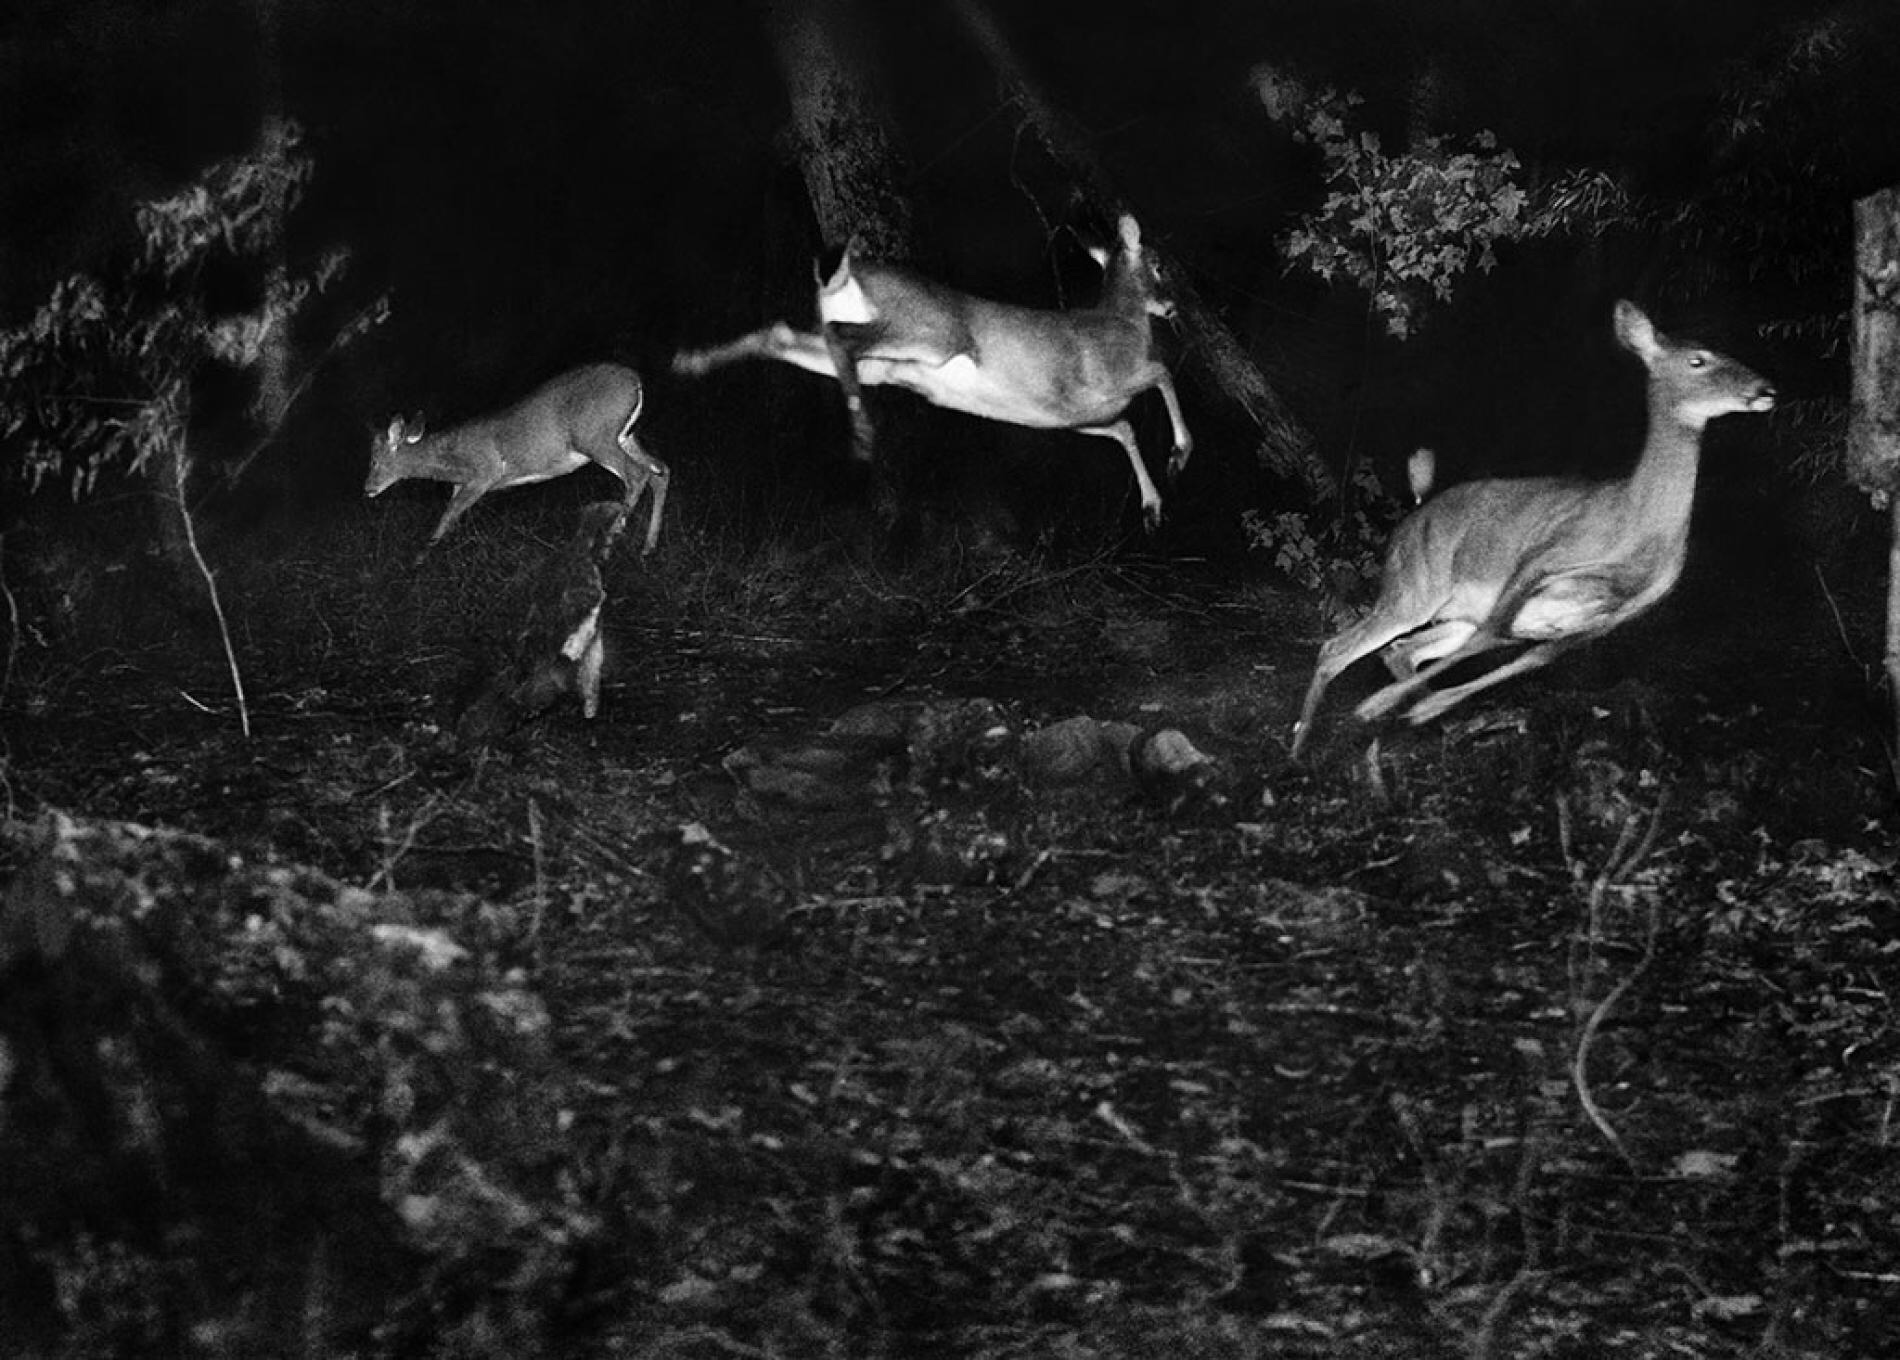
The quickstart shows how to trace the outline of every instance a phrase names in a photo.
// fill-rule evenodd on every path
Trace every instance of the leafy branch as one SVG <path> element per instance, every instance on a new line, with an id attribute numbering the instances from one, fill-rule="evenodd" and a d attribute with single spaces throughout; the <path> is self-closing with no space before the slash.
<path id="1" fill-rule="evenodd" d="M 252 414 L 265 426 L 267 443 L 318 366 L 387 315 L 384 298 L 355 315 L 294 384 L 286 371 L 293 326 L 312 299 L 332 288 L 347 267 L 346 251 L 329 249 L 302 273 L 292 272 L 283 252 L 287 224 L 315 172 L 312 160 L 298 152 L 302 134 L 293 122 L 267 123 L 255 150 L 213 165 L 181 191 L 136 205 L 139 250 L 106 276 L 78 272 L 59 282 L 26 324 L 0 332 L 0 479 L 23 484 L 29 494 L 62 481 L 75 501 L 93 493 L 103 477 L 150 474 L 163 508 L 160 529 L 181 571 L 188 564 L 205 588 L 224 650 L 243 727 L 250 733 L 244 687 L 215 575 L 202 551 L 186 493 L 192 467 L 188 444 L 194 382 L 207 363 L 261 373 Z M 234 311 L 213 307 L 212 276 L 253 280 L 254 306 Z"/>
<path id="2" fill-rule="evenodd" d="M 1313 92 L 1281 73 L 1263 69 L 1255 74 L 1256 89 L 1272 116 L 1290 124 L 1293 137 L 1320 153 L 1327 196 L 1282 239 L 1281 250 L 1290 267 L 1304 267 L 1325 281 L 1342 279 L 1364 289 L 1391 335 L 1407 337 L 1428 305 L 1449 302 L 1459 281 L 1473 269 L 1487 273 L 1497 265 L 1497 249 L 1504 243 L 1568 231 L 1581 221 L 1596 224 L 1632 216 L 1636 208 L 1615 178 L 1591 169 L 1565 174 L 1535 193 L 1520 183 L 1522 164 L 1490 131 L 1477 131 L 1464 146 L 1447 137 L 1424 137 L 1402 152 L 1387 152 L 1377 132 L 1359 127 L 1361 96 L 1324 87 Z"/>
<path id="3" fill-rule="evenodd" d="M 328 250 L 302 275 L 280 262 L 286 225 L 314 173 L 313 161 L 299 152 L 301 132 L 292 121 L 267 124 L 256 150 L 214 165 L 182 190 L 135 207 L 140 251 L 108 277 L 78 272 L 61 281 L 27 322 L 0 335 L 0 475 L 33 491 L 63 480 L 75 501 L 92 494 L 104 474 L 141 475 L 154 457 L 181 454 L 187 438 L 192 381 L 207 361 L 250 370 L 288 349 L 290 329 L 313 298 L 331 289 L 347 267 L 347 252 Z M 204 283 L 209 269 L 232 266 L 261 280 L 254 308 L 234 312 L 214 311 Z M 284 412 L 280 409 L 259 412 L 273 427 Z M 367 327 L 352 325 L 350 339 Z"/>

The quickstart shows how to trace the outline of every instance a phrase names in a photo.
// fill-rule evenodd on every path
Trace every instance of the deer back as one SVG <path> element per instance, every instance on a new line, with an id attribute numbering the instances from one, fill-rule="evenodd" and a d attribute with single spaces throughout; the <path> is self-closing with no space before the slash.
<path id="1" fill-rule="evenodd" d="M 494 449 L 503 466 L 503 487 L 549 479 L 576 470 L 591 459 L 619 475 L 623 451 L 620 441 L 638 417 L 645 399 L 641 379 L 630 368 L 598 363 L 559 375 L 518 403 L 495 416 L 469 427 L 472 435 Z"/>
<path id="2" fill-rule="evenodd" d="M 374 452 L 364 492 L 371 497 L 404 479 L 438 480 L 459 485 L 486 484 L 493 490 L 550 479 L 595 461 L 620 475 L 619 438 L 637 417 L 644 401 L 641 380 L 631 369 L 602 363 L 563 373 L 505 410 L 430 435 L 418 419 L 393 418 Z"/>
<path id="3" fill-rule="evenodd" d="M 856 261 L 848 251 L 832 276 L 820 285 L 819 306 L 822 321 L 844 340 L 864 382 L 894 384 L 915 391 L 938 406 L 1030 426 L 1068 428 L 1113 421 L 1136 395 L 1166 374 L 1154 351 L 1149 317 L 1168 313 L 1151 259 L 1142 249 L 1133 217 L 1124 217 L 1118 250 L 1103 258 L 1106 271 L 1103 299 L 1093 308 L 1059 311 L 1025 307 L 964 294 L 900 266 Z"/>

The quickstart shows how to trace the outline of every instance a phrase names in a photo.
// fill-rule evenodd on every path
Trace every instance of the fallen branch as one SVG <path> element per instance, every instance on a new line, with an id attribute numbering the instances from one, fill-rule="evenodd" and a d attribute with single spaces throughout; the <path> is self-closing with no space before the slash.
<path id="1" fill-rule="evenodd" d="M 1620 980 L 1590 1013 L 1579 1035 L 1570 1073 L 1584 1113 L 1633 1172 L 1639 1168 L 1594 1098 L 1587 1075 L 1588 1058 L 1598 1032 L 1610 1013 L 1653 963 L 1659 931 L 1659 915 L 1654 895 L 1647 898 L 1648 920 L 1644 951 L 1635 968 Z M 1602 899 L 1610 888 L 1620 883 L 1654 848 L 1664 805 L 1660 799 L 1651 813 L 1647 827 L 1640 841 L 1634 844 L 1638 818 L 1633 814 L 1625 821 L 1617 843 L 1592 886 L 1589 905 L 1592 940 L 1596 938 Z"/>

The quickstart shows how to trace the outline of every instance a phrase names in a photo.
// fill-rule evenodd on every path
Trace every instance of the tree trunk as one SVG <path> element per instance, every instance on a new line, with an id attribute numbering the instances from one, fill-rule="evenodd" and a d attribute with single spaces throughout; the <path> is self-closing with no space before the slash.
<path id="1" fill-rule="evenodd" d="M 1900 498 L 1891 502 L 1889 562 L 1889 584 L 1887 600 L 1886 641 L 1884 664 L 1889 690 L 1889 699 L 1893 714 L 1894 745 L 1890 746 L 1890 760 L 1896 780 L 1900 783 Z"/>
<path id="2" fill-rule="evenodd" d="M 1331 479 L 1312 449 L 1310 438 L 1224 321 L 1200 300 L 1178 260 L 1149 241 L 1159 256 L 1185 349 L 1205 365 L 1220 393 L 1240 403 L 1261 433 L 1256 457 L 1275 471 L 1320 492 Z M 1103 223 L 1112 223 L 1127 206 L 1098 163 L 1084 134 L 1036 86 L 982 0 L 958 0 L 956 12 L 1052 158 L 1079 184 Z"/>
<path id="3" fill-rule="evenodd" d="M 290 324 L 286 316 L 289 267 L 284 233 L 279 231 L 270 247 L 261 310 L 272 320 L 259 358 L 256 409 L 260 425 L 273 434 L 281 423 L 291 401 Z M 267 145 L 272 129 L 280 127 L 284 122 L 283 73 L 279 42 L 279 0 L 260 0 L 258 13 L 260 82 L 264 95 L 263 143 Z"/>
<path id="4" fill-rule="evenodd" d="M 855 242 L 868 254 L 884 260 L 909 260 L 918 253 L 912 210 L 896 187 L 907 180 L 906 168 L 890 129 L 891 121 L 873 76 L 873 60 L 861 39 L 864 27 L 853 0 L 772 0 L 768 13 L 769 34 L 791 106 L 796 153 L 822 237 L 830 247 Z"/>
<path id="5" fill-rule="evenodd" d="M 1900 185 L 1864 197 L 1855 203 L 1856 275 L 1852 333 L 1853 372 L 1846 470 L 1852 482 L 1872 494 L 1891 494 L 1900 489 Z"/>
<path id="6" fill-rule="evenodd" d="M 822 239 L 831 248 L 847 247 L 879 260 L 915 261 L 920 246 L 911 205 L 896 187 L 908 181 L 908 170 L 891 129 L 892 121 L 875 78 L 875 62 L 866 45 L 864 17 L 856 0 L 769 0 L 767 28 L 791 107 L 796 153 Z M 874 512 L 883 526 L 887 547 L 910 535 L 907 517 L 914 515 L 912 420 L 900 413 L 886 419 L 883 440 L 875 438 L 854 370 L 828 326 L 824 329 L 850 413 L 854 457 L 871 465 Z"/>
<path id="7" fill-rule="evenodd" d="M 1855 202 L 1856 260 L 1852 334 L 1852 381 L 1846 464 L 1848 476 L 1856 486 L 1876 496 L 1893 497 L 1900 488 L 1900 185 L 1867 196 Z M 1895 499 L 1891 531 L 1885 667 L 1898 740 L 1900 736 L 1900 498 Z"/>

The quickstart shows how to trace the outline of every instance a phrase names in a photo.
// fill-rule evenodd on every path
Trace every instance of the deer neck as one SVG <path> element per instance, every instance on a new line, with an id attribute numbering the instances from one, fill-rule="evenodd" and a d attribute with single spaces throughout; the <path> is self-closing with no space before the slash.
<path id="1" fill-rule="evenodd" d="M 1642 536 L 1678 537 L 1686 534 L 1694 499 L 1705 420 L 1684 419 L 1670 402 L 1651 401 L 1647 437 L 1637 467 L 1625 487 L 1630 507 L 1628 524 Z"/>
<path id="2" fill-rule="evenodd" d="M 464 426 L 425 437 L 421 446 L 428 464 L 445 473 L 457 473 L 466 469 L 474 460 L 471 432 Z"/>
<path id="3" fill-rule="evenodd" d="M 1094 309 L 1145 325 L 1148 318 L 1146 291 L 1138 275 L 1139 262 L 1119 254 L 1110 263 L 1102 293 Z"/>

